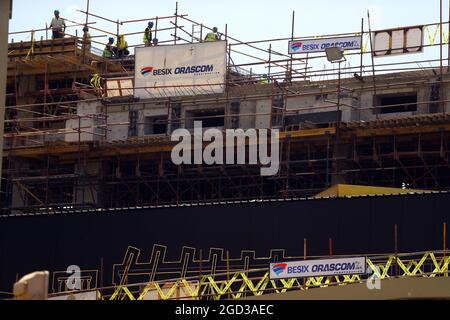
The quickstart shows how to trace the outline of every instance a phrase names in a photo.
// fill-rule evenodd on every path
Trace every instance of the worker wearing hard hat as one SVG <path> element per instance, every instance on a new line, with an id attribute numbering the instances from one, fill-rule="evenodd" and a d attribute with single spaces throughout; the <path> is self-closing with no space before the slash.
<path id="1" fill-rule="evenodd" d="M 120 58 L 124 56 L 128 56 L 130 53 L 128 49 L 128 44 L 126 40 L 124 35 L 120 35 L 118 40 L 117 49 L 117 56 Z"/>
<path id="2" fill-rule="evenodd" d="M 109 38 L 109 42 L 107 43 L 103 52 L 103 57 L 106 58 L 110 59 L 114 57 L 116 50 L 117 49 L 113 46 L 114 42 L 114 38 L 110 37 L 112 38 Z"/>
<path id="3" fill-rule="evenodd" d="M 154 25 L 154 24 L 151 20 L 148 24 L 148 26 L 145 30 L 144 33 L 144 37 L 143 39 L 145 46 L 151 46 L 152 44 L 152 29 Z"/>
<path id="4" fill-rule="evenodd" d="M 218 32 L 218 28 L 216 27 L 214 27 L 212 31 L 213 32 L 208 33 L 205 38 L 205 42 L 212 42 L 220 40 L 220 34 Z"/>
<path id="5" fill-rule="evenodd" d="M 50 24 L 50 28 L 52 29 L 52 39 L 54 39 L 63 38 L 65 33 L 66 25 L 64 19 L 60 17 L 60 12 L 57 10 L 54 11 L 54 16 L 55 16 L 52 20 Z"/>
<path id="6" fill-rule="evenodd" d="M 152 46 L 154 47 L 158 46 L 159 42 L 160 41 L 156 38 L 154 38 L 152 42 Z"/>

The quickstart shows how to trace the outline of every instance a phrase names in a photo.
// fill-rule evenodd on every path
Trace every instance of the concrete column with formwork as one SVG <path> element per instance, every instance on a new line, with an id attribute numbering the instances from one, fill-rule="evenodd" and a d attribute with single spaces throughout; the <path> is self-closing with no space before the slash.
<path id="1" fill-rule="evenodd" d="M 72 118 L 73 119 L 66 120 L 66 129 L 69 133 L 65 135 L 64 141 L 68 142 L 76 142 L 103 141 L 104 139 L 106 127 L 102 127 L 106 124 L 106 120 L 102 114 L 102 104 L 97 101 L 92 102 L 81 102 L 77 104 L 77 116 Z"/>
<path id="2" fill-rule="evenodd" d="M 343 171 L 347 169 L 347 160 L 349 157 L 351 151 L 351 147 L 346 144 L 336 143 L 334 147 L 334 160 L 332 166 L 332 172 L 333 172 L 331 181 L 331 185 L 344 184 L 348 184 L 347 175 Z"/>
<path id="3" fill-rule="evenodd" d="M 256 102 L 254 101 L 242 101 L 244 102 L 240 102 L 240 113 L 241 115 L 239 121 L 239 127 L 242 129 L 248 129 L 255 128 L 256 126 L 256 117 L 253 115 L 256 114 Z"/>
<path id="4" fill-rule="evenodd" d="M 256 114 L 255 125 L 256 129 L 267 129 L 271 127 L 271 118 L 272 100 L 270 99 L 266 99 L 264 100 L 258 100 L 256 103 Z"/>
<path id="5" fill-rule="evenodd" d="M 185 128 L 186 125 L 185 116 L 182 109 L 182 104 L 178 102 L 176 103 L 168 102 L 166 106 L 168 110 L 168 122 L 169 120 L 168 130 L 169 134 L 170 134 L 177 130 L 181 128 Z"/>
<path id="6" fill-rule="evenodd" d="M 98 193 L 98 188 L 96 187 L 96 183 L 100 176 L 102 172 L 103 166 L 101 161 L 90 161 L 76 166 L 75 170 L 80 176 L 77 184 L 74 185 L 74 192 L 77 206 L 78 205 L 92 206 L 96 207 L 99 202 Z"/>
<path id="7" fill-rule="evenodd" d="M 376 111 L 373 109 L 374 105 L 374 96 L 373 92 L 367 92 L 363 91 L 360 95 L 359 112 L 359 119 L 357 120 L 364 121 L 371 121 L 376 119 Z"/>
<path id="8" fill-rule="evenodd" d="M 107 142 L 120 141 L 124 141 L 128 140 L 129 136 L 130 118 L 130 111 L 126 111 L 114 112 L 108 112 L 107 123 L 107 131 L 108 129 L 107 138 Z"/>
<path id="9" fill-rule="evenodd" d="M 417 90 L 417 102 L 418 102 L 416 115 L 429 114 L 430 112 L 429 104 L 423 102 L 429 102 L 430 100 L 430 89 L 429 85 L 422 85 L 424 86 L 420 86 Z"/>

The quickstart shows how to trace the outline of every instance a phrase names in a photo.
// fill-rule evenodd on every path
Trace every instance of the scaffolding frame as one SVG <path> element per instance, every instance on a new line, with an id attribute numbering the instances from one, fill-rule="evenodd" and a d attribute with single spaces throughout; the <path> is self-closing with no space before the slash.
<path id="1" fill-rule="evenodd" d="M 76 32 L 59 44 L 57 40 L 34 40 L 34 33 L 46 29 L 11 32 L 10 35 L 31 34 L 31 42 L 12 44 L 19 47 L 8 54 L 16 71 L 9 82 L 7 114 L 5 138 L 8 142 L 4 162 L 6 187 L 2 190 L 3 210 L 9 212 L 47 211 L 88 207 L 103 208 L 190 203 L 219 200 L 268 199 L 311 196 L 330 186 L 340 176 L 345 175 L 352 183 L 393 186 L 406 182 L 413 188 L 440 190 L 450 187 L 450 160 L 448 151 L 450 119 L 446 112 L 446 105 L 450 102 L 442 93 L 449 81 L 450 53 L 448 38 L 450 23 L 443 21 L 442 0 L 440 21 L 422 26 L 439 30 L 439 42 L 431 41 L 424 48 L 439 48 L 439 58 L 376 64 L 372 58 L 369 65 L 364 64 L 365 57 L 374 55 L 373 47 L 345 53 L 349 57 L 361 57 L 358 65 L 333 69 L 313 70 L 312 61 L 326 58 L 323 54 L 293 56 L 273 49 L 278 43 L 298 39 L 311 39 L 315 36 L 297 38 L 294 33 L 295 17 L 293 12 L 291 37 L 243 42 L 229 35 L 227 24 L 223 36 L 227 42 L 228 74 L 226 82 L 218 84 L 227 88 L 222 96 L 201 95 L 193 91 L 191 97 L 177 98 L 169 97 L 151 99 L 152 103 L 167 105 L 168 114 L 167 125 L 198 119 L 194 117 L 170 117 L 172 105 L 178 103 L 200 107 L 214 103 L 226 104 L 223 117 L 226 125 L 236 116 L 229 110 L 233 101 L 251 101 L 282 98 L 284 105 L 281 109 L 273 108 L 270 112 L 238 114 L 240 118 L 266 116 L 271 118 L 271 128 L 282 130 L 282 161 L 279 175 L 271 178 L 259 177 L 259 166 L 174 167 L 169 161 L 172 144 L 168 136 L 130 139 L 125 142 L 108 142 L 108 131 L 121 126 L 131 126 L 130 122 L 112 123 L 108 121 L 108 109 L 119 105 L 130 111 L 135 107 L 149 103 L 108 99 L 106 93 L 89 86 L 89 74 L 99 72 L 104 79 L 130 76 L 134 67 L 133 57 L 110 61 L 85 51 L 83 40 Z M 276 121 L 298 113 L 287 109 L 286 100 L 297 97 L 332 96 L 327 105 L 311 108 L 311 112 L 335 108 L 356 110 L 354 106 L 342 102 L 343 95 L 354 95 L 369 92 L 377 93 L 387 88 L 403 89 L 418 86 L 439 86 L 439 98 L 415 103 L 419 106 L 438 105 L 439 115 L 351 123 L 331 122 L 318 126 L 305 123 L 291 126 Z M 92 29 L 110 36 L 132 36 L 143 32 L 121 33 L 121 27 L 151 20 L 155 22 L 154 36 L 171 34 L 159 44 L 173 44 L 202 41 L 203 35 L 213 29 L 180 13 L 177 2 L 175 15 L 123 21 L 110 19 L 90 12 L 88 2 L 85 23 L 68 20 L 71 28 L 87 25 Z M 36 72 L 43 80 L 43 89 L 24 96 L 19 87 L 23 76 L 19 71 L 20 65 L 31 66 L 39 65 L 41 70 Z M 75 71 L 62 70 L 61 74 L 71 75 L 72 81 L 63 88 L 50 88 L 50 81 L 61 82 L 50 69 L 62 60 L 72 64 Z M 84 102 L 99 102 L 103 111 L 96 115 L 77 115 L 77 105 Z M 92 175 L 81 173 L 81 168 L 91 160 L 102 162 L 100 173 Z M 358 36 L 372 42 L 369 15 L 369 31 L 364 31 L 364 19 L 360 32 L 328 35 L 322 37 Z M 384 108 L 402 107 L 409 104 L 374 105 L 357 111 L 378 113 Z M 11 207 L 13 188 L 19 189 L 25 207 Z M 96 28 L 97 21 L 88 22 L 91 17 L 114 24 L 114 31 Z M 68 144 L 54 139 L 63 136 L 78 135 L 77 141 Z M 262 75 L 254 71 L 266 68 L 270 84 L 261 84 Z M 38 168 L 17 168 L 16 162 L 31 162 Z M 38 48 L 50 44 L 58 49 L 40 54 Z M 72 128 L 57 128 L 71 119 L 79 124 Z M 100 68 L 88 63 L 86 57 L 105 65 Z M 93 135 L 92 142 L 82 142 L 82 134 Z M 244 57 L 250 61 L 235 64 L 236 57 Z M 449 49 L 449 57 L 445 59 L 443 52 L 445 44 Z M 94 36 L 93 43 L 104 46 L 103 42 L 95 40 L 104 36 Z M 34 52 L 25 56 L 15 50 Z M 65 42 L 73 42 L 69 50 L 65 49 Z M 143 44 L 132 43 L 129 48 L 135 48 Z M 91 120 L 97 125 L 81 125 Z M 337 85 L 336 78 L 342 78 L 342 85 Z M 199 37 L 193 32 L 200 26 Z M 184 24 L 191 24 L 191 34 Z M 445 25 L 448 30 L 446 41 L 444 31 Z M 77 190 L 83 191 L 80 200 Z"/>

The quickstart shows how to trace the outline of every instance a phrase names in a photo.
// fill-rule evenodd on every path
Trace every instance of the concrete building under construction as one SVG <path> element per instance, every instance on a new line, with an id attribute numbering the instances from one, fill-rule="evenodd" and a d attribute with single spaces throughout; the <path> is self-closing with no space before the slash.
<path id="1" fill-rule="evenodd" d="M 363 29 L 353 33 L 298 38 L 294 33 L 288 38 L 243 42 L 232 36 L 223 27 L 220 42 L 224 43 L 226 64 L 222 83 L 179 85 L 159 83 L 147 88 L 138 87 L 136 77 L 141 71 L 135 55 L 114 59 L 102 58 L 101 51 L 105 45 L 103 36 L 93 37 L 91 50 L 86 49 L 84 38 L 75 31 L 87 23 L 70 20 L 65 38 L 51 40 L 37 35 L 39 31 L 10 32 L 10 40 L 17 34 L 31 34 L 31 42 L 10 41 L 8 52 L 5 134 L 1 210 L 4 218 L 130 208 L 209 205 L 241 202 L 288 201 L 313 198 L 336 185 L 361 185 L 380 189 L 397 188 L 400 194 L 414 191 L 444 193 L 450 189 L 450 69 L 447 57 L 449 23 L 441 21 L 433 24 L 377 31 Z M 171 141 L 171 134 L 178 129 L 193 130 L 195 121 L 202 121 L 203 128 L 232 129 L 267 129 L 280 131 L 280 168 L 277 176 L 261 177 L 261 164 L 211 165 L 174 165 L 170 155 L 176 142 Z M 158 47 L 169 51 L 184 45 L 194 50 L 213 29 L 178 13 L 178 7 L 174 16 L 119 22 L 110 31 L 97 29 L 94 19 L 113 21 L 85 11 L 90 29 L 117 38 L 120 26 L 133 25 L 137 29 L 148 20 L 155 21 L 155 36 L 160 39 Z M 340 39 L 349 38 L 360 39 L 359 48 L 345 51 L 344 60 L 328 61 L 325 51 L 292 53 L 272 49 L 281 43 L 291 46 L 319 39 Z M 439 56 L 429 59 L 417 54 L 402 62 L 385 63 L 382 56 L 428 51 L 437 52 Z M 430 30 L 438 30 L 440 40 L 428 42 L 425 35 Z M 400 35 L 405 38 L 401 47 L 393 47 L 392 37 Z M 91 81 L 94 74 L 101 77 L 101 87 L 93 87 Z M 327 64 L 324 69 L 316 70 L 316 61 Z M 143 45 L 136 43 L 130 46 L 137 53 Z M 145 90 L 147 98 L 136 95 L 136 90 Z M 433 239 L 440 249 L 442 241 L 446 239 Z M 368 188 L 358 193 L 365 196 L 372 189 Z M 346 254 L 358 253 L 343 248 Z M 370 248 L 377 251 L 375 243 Z"/>
<path id="2" fill-rule="evenodd" d="M 447 62 L 440 70 L 439 60 L 434 60 L 436 67 L 414 67 L 414 62 L 400 65 L 362 66 L 341 68 L 338 81 L 337 69 L 310 71 L 307 60 L 268 50 L 269 61 L 257 56 L 253 65 L 268 67 L 268 82 L 261 81 L 263 75 L 250 73 L 253 64 L 234 65 L 230 54 L 243 48 L 261 48 L 268 43 L 243 43 L 224 35 L 229 42 L 227 53 L 229 59 L 224 94 L 203 95 L 199 87 L 181 88 L 182 96 L 166 96 L 167 87 L 159 89 L 158 97 L 143 99 L 133 98 L 134 57 L 123 60 L 108 60 L 83 49 L 82 37 L 14 43 L 10 44 L 8 57 L 7 108 L 4 166 L 3 211 L 23 212 L 33 210 L 70 208 L 110 208 L 149 205 L 192 203 L 208 201 L 310 197 L 338 183 L 435 190 L 447 190 L 449 186 L 448 127 L 450 106 Z M 260 178 L 259 166 L 174 166 L 169 155 L 174 144 L 170 140 L 170 133 L 179 128 L 193 129 L 194 121 L 203 121 L 203 126 L 224 129 L 281 129 L 281 169 L 276 177 Z M 100 74 L 104 79 L 105 86 L 100 93 L 89 85 L 92 74 Z M 179 15 L 183 19 L 203 29 L 208 28 Z M 176 37 L 172 45 L 184 43 Z M 191 35 L 191 42 L 198 41 L 195 35 Z"/>

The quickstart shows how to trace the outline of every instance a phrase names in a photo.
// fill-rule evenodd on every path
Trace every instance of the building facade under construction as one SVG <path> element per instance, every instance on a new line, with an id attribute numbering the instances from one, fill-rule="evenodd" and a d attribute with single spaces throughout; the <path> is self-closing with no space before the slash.
<path id="1" fill-rule="evenodd" d="M 336 185 L 358 185 L 383 189 L 396 188 L 398 193 L 423 192 L 422 196 L 409 196 L 417 208 L 401 207 L 408 196 L 391 199 L 393 207 L 384 207 L 384 214 L 394 216 L 397 211 L 413 210 L 414 219 L 420 220 L 421 197 L 427 203 L 446 203 L 450 186 L 450 71 L 448 56 L 448 22 L 378 31 L 368 30 L 363 21 L 361 30 L 353 33 L 298 38 L 294 33 L 286 38 L 244 42 L 228 34 L 226 25 L 221 31 L 225 67 L 222 82 L 182 85 L 162 83 L 142 88 L 137 79 L 146 75 L 138 59 L 139 52 L 155 50 L 137 43 L 129 46 L 137 54 L 115 59 L 103 58 L 101 52 L 105 44 L 103 36 L 93 37 L 92 48 L 86 48 L 82 35 L 75 32 L 87 23 L 69 20 L 66 38 L 50 40 L 38 31 L 11 32 L 8 51 L 7 96 L 1 201 L 3 219 L 12 225 L 27 216 L 31 219 L 65 215 L 62 219 L 73 218 L 80 234 L 95 234 L 87 225 L 94 222 L 85 217 L 71 216 L 123 210 L 163 210 L 147 217 L 157 225 L 148 228 L 175 229 L 183 235 L 182 226 L 170 226 L 170 214 L 201 234 L 207 229 L 208 215 L 218 210 L 222 219 L 226 219 L 225 206 L 237 206 L 244 222 L 246 210 L 261 210 L 262 217 L 270 219 L 280 207 L 300 225 L 304 220 L 307 235 L 300 235 L 294 255 L 302 256 L 304 238 L 317 239 L 310 252 L 317 255 L 328 254 L 331 238 L 340 239 L 341 254 L 394 252 L 397 228 L 404 222 L 404 237 L 413 236 L 419 226 L 401 219 L 384 224 L 371 221 L 388 234 L 368 239 L 359 246 L 343 233 L 347 222 L 357 229 L 366 223 L 352 200 L 311 200 L 296 207 L 308 211 L 317 209 L 338 215 L 347 209 L 355 215 L 344 218 L 328 216 L 324 231 L 320 226 L 323 216 L 295 220 L 295 201 L 307 201 Z M 204 129 L 258 129 L 279 130 L 280 146 L 280 167 L 277 175 L 265 177 L 260 174 L 261 164 L 209 165 L 204 164 L 174 165 L 170 155 L 177 142 L 172 141 L 172 133 L 178 129 L 194 130 L 196 121 L 201 121 Z M 192 52 L 199 49 L 211 28 L 178 13 L 173 16 L 117 22 L 117 32 L 97 29 L 95 19 L 113 21 L 85 11 L 90 29 L 109 36 L 118 36 L 120 27 L 126 25 L 138 26 L 148 20 L 155 21 L 155 37 L 159 38 L 158 49 L 169 51 L 185 46 Z M 239 239 L 245 239 L 245 227 L 236 228 L 236 239 L 221 242 L 205 241 L 207 248 L 231 249 L 237 256 L 241 250 L 264 250 L 286 248 L 292 237 L 270 244 L 256 235 L 239 247 Z M 406 237 L 400 250 L 442 249 L 441 224 L 447 220 L 436 208 L 430 208 L 434 221 L 424 233 L 424 238 L 415 242 Z M 360 39 L 356 49 L 345 50 L 342 60 L 332 61 L 324 50 L 309 52 L 304 43 L 346 38 Z M 128 247 L 123 264 L 104 276 L 96 275 L 96 286 L 124 283 L 121 277 L 132 263 L 139 274 L 139 253 Z M 189 250 L 173 256 L 173 261 L 179 261 L 184 273 L 169 273 L 173 277 L 192 273 L 213 272 L 213 255 L 200 257 L 193 251 L 187 266 L 181 262 Z M 103 247 L 96 245 L 87 268 L 106 269 L 115 262 L 98 252 L 109 246 L 105 242 Z M 189 244 L 178 240 L 177 234 L 157 237 L 140 247 L 148 249 L 157 244 L 180 248 Z M 267 261 L 261 262 L 254 255 L 236 262 L 235 269 L 283 259 L 285 252 L 272 252 Z M 125 249 L 124 244 L 139 246 L 118 235 L 133 232 L 116 230 L 122 222 L 108 222 L 113 231 L 103 226 L 97 231 L 100 237 L 106 232 L 117 233 L 117 239 L 122 239 L 119 251 Z M 165 254 L 165 249 L 154 249 L 152 262 L 141 270 L 155 279 L 159 273 L 151 265 Z M 202 221 L 191 224 L 176 210 L 187 210 Z M 393 55 L 410 58 L 391 64 L 382 59 Z M 222 252 L 217 252 L 223 267 L 232 260 Z M 31 34 L 31 41 L 11 41 L 15 36 Z M 60 234 L 59 240 L 76 250 L 76 244 Z M 131 229 L 144 222 L 132 216 L 133 224 L 123 223 Z M 363 197 L 362 201 L 381 210 L 378 202 Z M 101 86 L 93 86 L 91 80 L 94 75 L 101 76 Z M 261 225 L 257 234 L 268 234 L 270 225 Z M 260 224 L 254 211 L 248 224 Z M 59 234 L 59 226 L 50 222 L 52 230 Z M 64 289 L 55 282 L 53 289 L 58 292 Z M 229 234 L 233 238 L 232 226 L 224 226 Z M 230 212 L 235 224 L 241 218 Z M 60 224 L 67 227 L 73 224 L 68 220 Z M 2 284 L 11 279 L 9 274 L 2 279 Z M 280 43 L 290 50 L 278 50 Z M 97 215 L 95 225 L 103 225 Z M 202 243 L 200 238 L 190 243 Z M 317 63 L 326 65 L 317 69 Z"/>

